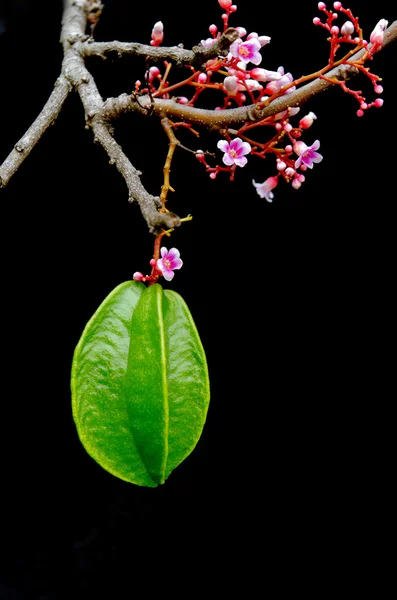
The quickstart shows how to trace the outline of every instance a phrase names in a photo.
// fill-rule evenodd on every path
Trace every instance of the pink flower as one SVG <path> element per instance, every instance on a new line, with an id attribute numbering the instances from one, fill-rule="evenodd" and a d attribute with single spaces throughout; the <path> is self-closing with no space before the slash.
<path id="1" fill-rule="evenodd" d="M 151 35 L 151 40 L 150 45 L 155 46 L 159 46 L 163 40 L 164 35 L 163 28 L 163 24 L 161 21 L 157 22 L 156 22 L 153 28 Z"/>
<path id="2" fill-rule="evenodd" d="M 240 38 L 231 44 L 230 49 L 230 53 L 232 56 L 240 59 L 240 61 L 246 64 L 250 62 L 258 66 L 262 60 L 262 57 L 259 51 L 261 48 L 261 44 L 258 38 L 254 37 L 249 40 L 242 42 Z"/>
<path id="3" fill-rule="evenodd" d="M 380 45 L 383 43 L 384 33 L 385 29 L 387 28 L 388 22 L 387 20 L 383 19 L 381 19 L 377 24 L 372 32 L 370 36 L 370 40 L 371 44 L 376 45 Z"/>
<path id="4" fill-rule="evenodd" d="M 255 32 L 253 32 L 249 34 L 246 39 L 249 40 L 253 38 L 253 37 L 257 38 L 261 45 L 261 48 L 269 43 L 270 43 L 271 39 L 269 36 L 260 36 Z"/>
<path id="5" fill-rule="evenodd" d="M 281 65 L 277 70 L 281 76 L 278 80 L 272 79 L 268 84 L 265 89 L 266 93 L 273 94 L 279 91 L 283 87 L 290 84 L 293 80 L 293 77 L 291 73 L 284 74 L 284 69 Z M 290 93 L 296 89 L 296 86 L 291 86 L 285 93 Z"/>
<path id="6" fill-rule="evenodd" d="M 268 202 L 272 202 L 274 195 L 272 191 L 278 184 L 278 177 L 275 176 L 267 178 L 263 183 L 256 183 L 253 179 L 252 182 L 258 194 L 261 198 L 265 198 Z"/>
<path id="7" fill-rule="evenodd" d="M 294 151 L 298 156 L 298 158 L 295 162 L 295 170 L 303 166 L 312 169 L 313 167 L 313 163 L 317 163 L 322 162 L 323 156 L 316 151 L 320 146 L 319 140 L 317 140 L 310 146 L 308 146 L 302 141 L 295 142 L 293 147 Z"/>
<path id="8" fill-rule="evenodd" d="M 181 268 L 183 264 L 182 260 L 180 258 L 180 252 L 176 248 L 172 248 L 168 251 L 166 247 L 161 247 L 161 258 L 157 260 L 157 265 L 158 269 L 162 272 L 163 277 L 168 281 L 172 280 L 174 276 L 174 270 L 177 270 Z"/>
<path id="9" fill-rule="evenodd" d="M 238 137 L 232 140 L 230 144 L 225 140 L 218 140 L 217 147 L 224 153 L 223 160 L 224 164 L 228 166 L 235 164 L 238 166 L 243 167 L 247 163 L 247 159 L 244 155 L 250 153 L 251 147 L 249 143 L 243 141 Z"/>

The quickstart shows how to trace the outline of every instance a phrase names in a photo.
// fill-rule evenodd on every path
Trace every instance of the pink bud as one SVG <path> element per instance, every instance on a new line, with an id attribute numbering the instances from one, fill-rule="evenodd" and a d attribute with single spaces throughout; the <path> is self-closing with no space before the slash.
<path id="1" fill-rule="evenodd" d="M 383 43 L 384 33 L 385 29 L 387 28 L 388 22 L 387 20 L 383 19 L 381 19 L 378 23 L 374 29 L 371 34 L 370 39 L 371 44 L 375 45 L 379 45 Z"/>
<path id="2" fill-rule="evenodd" d="M 324 2 L 319 2 L 318 4 L 318 8 L 319 10 L 323 10 L 327 7 L 326 6 Z"/>
<path id="3" fill-rule="evenodd" d="M 334 35 L 338 35 L 339 33 L 339 27 L 335 25 L 336 26 L 331 27 L 331 34 Z"/>
<path id="4" fill-rule="evenodd" d="M 292 167 L 288 167 L 285 171 L 285 174 L 289 177 L 290 177 L 294 176 L 296 172 Z"/>
<path id="5" fill-rule="evenodd" d="M 263 82 L 276 81 L 281 79 L 282 75 L 277 71 L 270 71 L 263 68 L 256 67 L 250 71 L 250 74 L 253 79 Z"/>
<path id="6" fill-rule="evenodd" d="M 224 85 L 225 89 L 229 95 L 236 95 L 238 90 L 238 81 L 236 77 L 234 76 L 229 76 L 224 78 Z"/>
<path id="7" fill-rule="evenodd" d="M 284 171 L 285 170 L 287 166 L 285 162 L 280 159 L 277 159 L 276 163 L 277 170 L 282 171 Z"/>
<path id="8" fill-rule="evenodd" d="M 133 275 L 133 280 L 136 281 L 142 281 L 144 279 L 144 275 L 140 272 L 135 272 Z"/>
<path id="9" fill-rule="evenodd" d="M 302 185 L 300 181 L 296 178 L 291 182 L 291 186 L 295 189 L 299 189 L 301 186 Z"/>
<path id="10" fill-rule="evenodd" d="M 236 27 L 236 29 L 238 32 L 240 38 L 241 38 L 247 35 L 247 30 L 244 28 L 240 26 Z"/>
<path id="11" fill-rule="evenodd" d="M 207 79 L 207 75 L 204 73 L 200 73 L 197 79 L 198 79 L 198 82 L 202 84 L 206 83 Z"/>
<path id="12" fill-rule="evenodd" d="M 364 115 L 364 111 L 360 109 L 356 111 L 358 112 L 356 113 L 358 117 L 362 117 Z"/>
<path id="13" fill-rule="evenodd" d="M 214 24 L 212 24 L 209 28 L 209 30 L 212 35 L 216 35 L 217 31 L 217 26 Z"/>
<path id="14" fill-rule="evenodd" d="M 148 74 L 148 80 L 151 84 L 155 78 L 157 78 L 160 73 L 160 70 L 155 66 L 151 67 L 150 68 Z"/>
<path id="15" fill-rule="evenodd" d="M 350 21 L 346 21 L 341 28 L 341 32 L 343 35 L 350 36 L 353 34 L 355 29 L 353 23 Z"/>
<path id="16" fill-rule="evenodd" d="M 229 10 L 232 5 L 232 0 L 218 0 L 218 2 L 220 6 L 223 10 Z"/>
<path id="17" fill-rule="evenodd" d="M 321 21 L 319 17 L 315 17 L 314 19 L 313 17 L 313 24 L 316 25 L 320 24 L 321 22 Z"/>
<path id="18" fill-rule="evenodd" d="M 333 5 L 335 10 L 340 10 L 342 6 L 342 3 L 340 2 L 334 2 L 334 4 Z"/>
<path id="19" fill-rule="evenodd" d="M 379 98 L 374 101 L 374 105 L 379 108 L 380 107 L 383 105 L 384 101 L 384 100 Z"/>
<path id="20" fill-rule="evenodd" d="M 163 28 L 163 22 L 159 21 L 155 23 L 155 24 L 152 31 L 150 45 L 155 46 L 159 46 L 163 40 L 164 35 Z"/>
<path id="21" fill-rule="evenodd" d="M 380 94 L 383 92 L 383 87 L 381 85 L 378 85 L 374 86 L 374 89 L 375 93 Z"/>
<path id="22" fill-rule="evenodd" d="M 302 129 L 306 129 L 310 127 L 313 123 L 313 120 L 317 119 L 316 115 L 311 111 L 304 117 L 299 121 L 299 125 Z"/>

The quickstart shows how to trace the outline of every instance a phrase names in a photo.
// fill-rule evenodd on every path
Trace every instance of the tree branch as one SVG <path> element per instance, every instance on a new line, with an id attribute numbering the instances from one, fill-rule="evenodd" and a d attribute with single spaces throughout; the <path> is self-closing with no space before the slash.
<path id="1" fill-rule="evenodd" d="M 0 166 L 0 187 L 4 187 L 8 183 L 12 176 L 17 170 L 50 125 L 54 123 L 62 108 L 63 104 L 72 88 L 68 80 L 61 74 L 57 80 L 53 90 L 48 100 L 39 115 L 19 141 L 15 144 L 14 148 L 8 156 Z"/>
<path id="2" fill-rule="evenodd" d="M 317 78 L 292 92 L 279 97 L 263 108 L 259 103 L 226 110 L 208 110 L 180 104 L 173 100 L 152 98 L 147 95 L 138 96 L 123 94 L 116 98 L 110 98 L 103 104 L 103 116 L 114 120 L 121 112 L 137 112 L 145 115 L 149 113 L 162 117 L 181 120 L 194 125 L 204 126 L 210 129 L 220 129 L 233 126 L 240 125 L 246 122 L 256 122 L 281 112 L 290 107 L 299 107 L 314 96 L 334 85 L 333 82 Z M 343 64 L 327 72 L 327 79 L 345 80 L 359 72 L 354 66 Z M 397 21 L 394 21 L 386 31 L 382 48 L 397 39 Z M 350 63 L 357 62 L 365 56 L 367 49 L 361 49 L 349 59 Z"/>
<path id="3" fill-rule="evenodd" d="M 95 56 L 104 56 L 109 53 L 114 52 L 120 56 L 124 54 L 129 54 L 138 56 L 142 56 L 155 62 L 167 60 L 172 61 L 178 66 L 201 66 L 210 59 L 227 55 L 231 43 L 239 37 L 238 31 L 233 28 L 228 28 L 211 46 L 205 47 L 200 44 L 196 46 L 191 50 L 184 49 L 182 45 L 171 47 L 155 47 L 148 45 L 137 43 L 131 43 L 115 41 L 103 42 L 97 42 L 90 38 L 75 45 L 76 50 L 84 57 Z"/>

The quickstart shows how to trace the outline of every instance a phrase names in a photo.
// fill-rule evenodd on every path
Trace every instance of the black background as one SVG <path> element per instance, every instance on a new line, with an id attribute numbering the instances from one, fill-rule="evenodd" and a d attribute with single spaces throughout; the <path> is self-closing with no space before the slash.
<path id="1" fill-rule="evenodd" d="M 271 159 L 249 163 L 232 184 L 223 176 L 212 182 L 196 161 L 177 150 L 170 180 L 176 191 L 167 206 L 181 216 L 193 214 L 193 220 L 174 232 L 171 243 L 179 248 L 185 264 L 168 286 L 182 294 L 191 310 L 206 350 L 211 380 L 211 402 L 205 429 L 196 449 L 159 489 L 144 489 L 122 482 L 101 469 L 86 453 L 78 439 L 71 413 L 69 380 L 72 354 L 87 320 L 110 291 L 137 270 L 148 272 L 153 240 L 136 205 L 128 203 L 125 184 L 100 147 L 94 145 L 76 94 L 69 96 L 60 115 L 1 194 L 2 228 L 2 390 L 0 430 L 1 482 L 0 517 L 0 598 L 95 598 L 102 592 L 110 598 L 126 597 L 116 591 L 125 582 L 131 595 L 163 589 L 189 597 L 208 587 L 211 572 L 217 587 L 249 597 L 270 585 L 274 569 L 284 584 L 292 577 L 298 590 L 319 575 L 324 589 L 331 589 L 342 574 L 368 583 L 368 574 L 387 575 L 391 558 L 384 549 L 391 526 L 392 482 L 395 477 L 394 396 L 395 280 L 395 100 L 393 96 L 396 44 L 377 55 L 370 68 L 383 78 L 385 105 L 358 119 L 356 101 L 335 88 L 311 100 L 301 112 L 314 111 L 318 118 L 304 140 L 320 139 L 324 160 L 314 168 L 299 191 L 279 184 L 272 205 L 259 198 L 251 184 L 275 173 Z M 59 73 L 62 56 L 59 41 L 62 2 L 0 1 L 1 96 L 0 162 L 4 159 L 43 107 Z M 256 1 L 240 2 L 231 23 L 273 38 L 262 51 L 264 67 L 273 70 L 282 65 L 296 77 L 324 66 L 328 56 L 326 34 L 311 23 L 317 13 L 316 2 L 276 4 L 265 11 Z M 222 24 L 216 0 L 189 3 L 181 0 L 154 5 L 113 0 L 107 3 L 95 39 L 148 42 L 154 21 L 163 20 L 166 46 L 183 42 L 187 48 L 208 37 L 210 23 Z M 152 194 L 159 194 L 167 144 L 158 122 L 129 117 L 118 120 L 114 132 Z M 103 98 L 132 90 L 135 80 L 144 78 L 144 60 L 89 61 Z M 380 17 L 393 21 L 389 2 L 351 2 L 367 38 Z M 350 86 L 373 93 L 364 79 L 354 79 Z M 199 144 L 215 147 L 216 138 L 204 137 Z"/>

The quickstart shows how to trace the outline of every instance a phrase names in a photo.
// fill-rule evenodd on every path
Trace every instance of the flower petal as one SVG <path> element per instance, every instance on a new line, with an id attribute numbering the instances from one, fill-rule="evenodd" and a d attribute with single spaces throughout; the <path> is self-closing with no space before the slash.
<path id="1" fill-rule="evenodd" d="M 217 143 L 217 147 L 223 152 L 228 152 L 229 149 L 229 145 L 227 141 L 225 140 L 219 140 Z"/>
<path id="2" fill-rule="evenodd" d="M 237 166 L 242 167 L 247 163 L 247 158 L 244 156 L 240 156 L 242 157 L 236 157 L 234 160 L 234 162 Z"/>
<path id="3" fill-rule="evenodd" d="M 174 277 L 174 272 L 171 270 L 166 270 L 162 271 L 163 276 L 167 281 L 171 281 Z"/>
<path id="4" fill-rule="evenodd" d="M 225 165 L 230 166 L 233 164 L 234 164 L 234 159 L 227 153 L 225 153 L 222 159 Z"/>
<path id="5" fill-rule="evenodd" d="M 174 247 L 170 249 L 168 253 L 168 257 L 171 261 L 175 259 L 179 258 L 180 254 L 179 250 L 176 248 Z"/>

